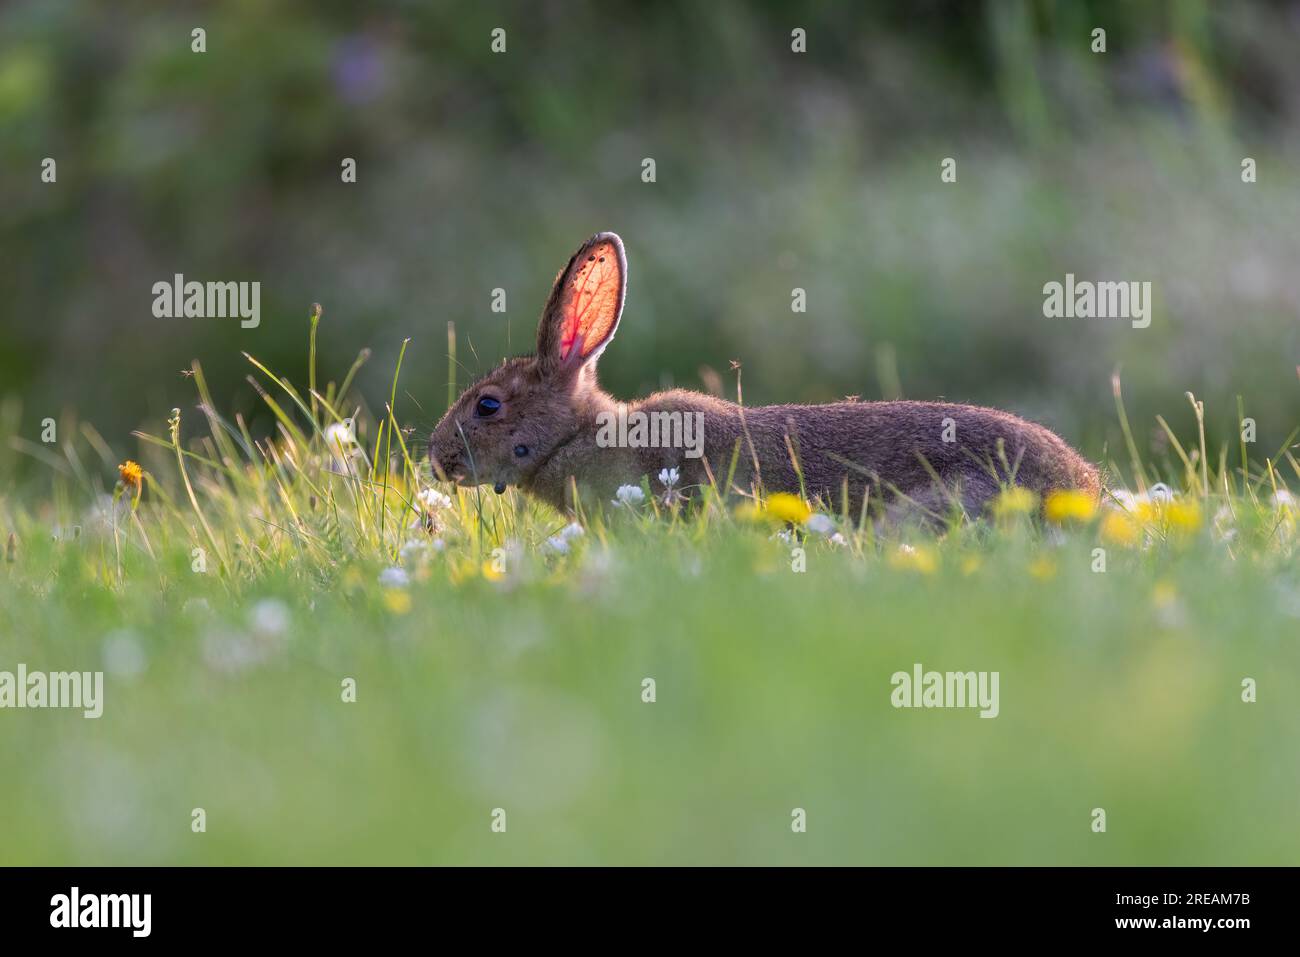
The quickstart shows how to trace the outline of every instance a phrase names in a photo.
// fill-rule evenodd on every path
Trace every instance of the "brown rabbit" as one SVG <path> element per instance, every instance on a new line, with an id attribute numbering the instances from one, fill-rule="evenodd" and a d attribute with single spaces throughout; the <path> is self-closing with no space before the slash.
<path id="1" fill-rule="evenodd" d="M 714 480 L 724 484 L 734 461 L 733 488 L 802 493 L 839 508 L 844 491 L 855 515 L 867 493 L 871 502 L 937 517 L 960 509 L 977 516 L 1004 485 L 1017 484 L 1041 494 L 1064 488 L 1099 495 L 1098 471 L 1050 430 L 1004 412 L 969 405 L 908 401 L 860 402 L 746 408 L 702 393 L 677 388 L 623 404 L 598 387 L 595 361 L 615 335 L 624 304 L 627 268 L 622 240 L 609 232 L 594 235 L 574 255 L 557 278 L 539 324 L 536 356 L 510 359 L 466 390 L 434 429 L 428 448 L 434 473 L 463 485 L 493 484 L 498 494 L 511 484 L 564 510 L 575 488 L 584 504 L 610 500 L 621 486 L 652 482 L 664 468 L 677 470 L 677 487 L 687 495 Z"/>

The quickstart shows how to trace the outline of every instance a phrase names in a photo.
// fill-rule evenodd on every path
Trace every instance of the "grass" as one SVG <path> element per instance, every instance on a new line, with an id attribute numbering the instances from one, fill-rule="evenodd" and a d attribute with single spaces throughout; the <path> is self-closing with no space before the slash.
<path id="1" fill-rule="evenodd" d="M 639 508 L 592 508 L 580 517 L 582 533 L 553 544 L 569 520 L 520 496 L 450 490 L 448 503 L 427 494 L 413 435 L 398 426 L 399 369 L 378 415 L 351 388 L 362 355 L 340 385 L 317 386 L 315 310 L 307 394 L 250 356 L 251 380 L 278 423 L 266 440 L 219 414 L 196 362 L 199 413 L 174 411 L 162 433 L 142 438 L 143 479 L 102 484 L 120 465 L 90 425 L 56 448 L 31 448 L 51 469 L 49 494 L 0 497 L 0 527 L 12 530 L 0 569 L 0 669 L 106 670 L 104 717 L 28 709 L 0 711 L 0 820 L 7 822 L 0 863 L 487 863 L 1286 864 L 1300 856 L 1296 813 L 1300 602 L 1296 509 L 1286 499 L 1300 469 L 1287 447 L 1257 462 L 1174 436 L 1172 462 L 1141 461 L 1116 390 L 1128 462 L 1109 466 L 1113 483 L 1147 492 L 1158 481 L 1177 489 L 1094 510 L 1057 502 L 1058 523 L 1035 520 L 1036 504 L 1009 493 L 992 521 L 956 523 L 945 535 L 886 531 L 837 513 L 824 533 L 800 528 L 801 506 L 708 488 L 688 510 L 653 495 Z M 890 706 L 891 674 L 924 668 L 1000 672 L 1000 715 L 989 721 L 968 710 L 898 710 Z M 792 809 L 807 810 L 808 833 L 791 832 Z M 506 810 L 507 832 L 491 831 L 494 808 Z M 1242 702 L 1244 678 L 1257 682 L 1258 701 Z M 192 832 L 192 809 L 206 811 L 206 832 Z M 1107 810 L 1106 833 L 1091 830 L 1097 807 Z M 654 678 L 655 702 L 643 702 L 644 679 Z M 355 680 L 356 702 L 343 701 L 345 679 Z"/>

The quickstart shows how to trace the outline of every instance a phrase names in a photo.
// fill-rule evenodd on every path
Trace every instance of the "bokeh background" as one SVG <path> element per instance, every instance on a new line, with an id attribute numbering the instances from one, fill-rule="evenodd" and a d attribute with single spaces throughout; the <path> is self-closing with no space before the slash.
<path id="1" fill-rule="evenodd" d="M 181 370 L 201 358 L 219 404 L 268 432 L 272 421 L 245 380 L 245 350 L 300 384 L 306 380 L 308 305 L 324 303 L 320 366 L 339 378 L 364 346 L 374 351 L 358 382 L 374 404 L 386 395 L 400 341 L 411 336 L 399 417 L 427 428 L 447 403 L 447 322 L 455 322 L 465 377 L 532 346 L 536 316 L 555 272 L 583 237 L 604 228 L 624 235 L 632 269 L 624 324 L 601 364 L 605 385 L 623 397 L 667 384 L 734 387 L 728 361 L 743 361 L 747 402 L 822 401 L 850 394 L 962 400 L 1006 406 L 1051 424 L 1098 461 L 1119 450 L 1110 374 L 1119 367 L 1139 441 L 1161 455 L 1157 412 L 1189 437 L 1195 429 L 1185 390 L 1206 400 L 1211 445 L 1236 442 L 1237 395 L 1259 424 L 1259 456 L 1272 454 L 1297 422 L 1300 230 L 1300 3 L 1019 2 L 609 4 L 605 2 L 172 3 L 11 0 L 0 8 L 0 380 L 5 431 L 35 441 L 45 416 L 89 418 L 123 455 L 137 451 L 131 428 L 161 433 L 168 409 L 195 401 Z M 1044 319 L 1042 285 L 1065 276 L 1152 281 L 1157 308 L 1153 325 Z M 189 278 L 262 282 L 262 325 L 246 331 L 234 320 L 153 318 L 151 285 L 178 272 Z M 39 181 L 43 158 L 57 159 L 57 185 Z M 942 158 L 957 159 L 957 183 L 940 183 Z M 791 288 L 807 289 L 807 313 L 791 313 Z M 1090 30 L 1107 29 L 1107 53 L 1090 52 Z M 1258 183 L 1242 184 L 1242 157 L 1257 160 Z M 342 158 L 357 159 L 358 182 L 341 183 Z M 207 53 L 190 52 L 193 27 L 207 30 Z M 791 52 L 792 28 L 807 30 L 807 54 Z M 506 29 L 507 53 L 490 52 L 490 31 Z M 507 313 L 490 311 L 492 289 L 506 289 Z M 640 179 L 645 157 L 656 160 L 657 182 Z M 9 476 L 22 458 L 3 442 Z"/>

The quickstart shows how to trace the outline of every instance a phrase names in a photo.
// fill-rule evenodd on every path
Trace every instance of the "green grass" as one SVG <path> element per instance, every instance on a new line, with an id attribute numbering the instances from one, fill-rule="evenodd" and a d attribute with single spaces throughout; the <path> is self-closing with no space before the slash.
<path id="1" fill-rule="evenodd" d="M 346 382 L 304 392 L 250 359 L 279 431 L 256 443 L 241 421 L 220 418 L 196 364 L 202 413 L 177 413 L 145 447 L 144 493 L 100 487 L 118 463 L 89 425 L 56 449 L 31 449 L 50 465 L 50 492 L 0 497 L 0 522 L 14 533 L 0 568 L 0 669 L 107 670 L 103 718 L 62 711 L 0 710 L 0 863 L 485 863 L 1286 864 L 1300 857 L 1297 780 L 1300 577 L 1296 570 L 1297 512 L 1273 500 L 1300 472 L 1287 448 L 1254 463 L 1174 439 L 1174 463 L 1142 463 L 1135 447 L 1111 473 L 1142 489 L 1159 478 L 1183 490 L 1175 503 L 1043 528 L 1022 513 L 954 527 L 941 537 L 876 530 L 836 515 L 841 541 L 809 533 L 800 574 L 779 523 L 746 514 L 744 496 L 710 488 L 688 513 L 653 501 L 637 511 L 593 507 L 564 555 L 543 546 L 568 520 L 517 496 L 463 492 L 426 522 L 417 513 L 416 441 L 387 410 L 401 393 L 397 374 L 378 417 Z M 891 675 L 919 661 L 926 669 L 1000 671 L 1000 714 L 891 708 Z M 358 449 L 342 471 L 326 443 L 326 428 L 354 415 Z M 379 576 L 400 564 L 410 582 L 386 587 Z M 791 809 L 807 810 L 808 833 L 791 833 Z M 1241 701 L 1245 677 L 1258 682 L 1258 702 Z M 493 808 L 506 809 L 507 832 L 491 831 Z M 207 832 L 191 832 L 194 807 L 206 810 Z M 1106 833 L 1090 829 L 1095 807 L 1107 811 Z M 343 679 L 356 679 L 357 702 L 342 701 Z M 641 701 L 644 678 L 656 679 L 656 702 Z M 1094 571 L 1100 541 L 1107 570 Z"/>

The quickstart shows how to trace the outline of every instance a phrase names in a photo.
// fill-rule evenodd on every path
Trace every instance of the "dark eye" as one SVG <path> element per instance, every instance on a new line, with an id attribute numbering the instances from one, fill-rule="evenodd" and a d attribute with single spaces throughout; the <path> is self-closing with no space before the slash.
<path id="1" fill-rule="evenodd" d="M 529 451 L 527 446 L 522 444 L 514 446 L 514 454 L 518 457 L 526 457 Z"/>
<path id="2" fill-rule="evenodd" d="M 478 401 L 476 407 L 476 414 L 481 417 L 487 417 L 496 413 L 499 409 L 501 405 L 499 400 L 490 396 L 483 396 Z"/>

